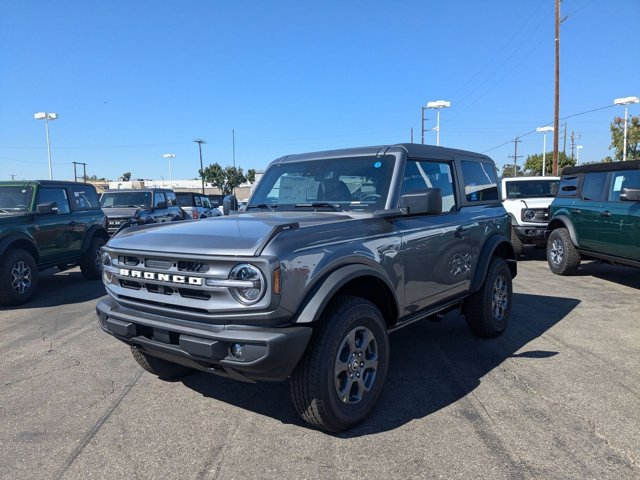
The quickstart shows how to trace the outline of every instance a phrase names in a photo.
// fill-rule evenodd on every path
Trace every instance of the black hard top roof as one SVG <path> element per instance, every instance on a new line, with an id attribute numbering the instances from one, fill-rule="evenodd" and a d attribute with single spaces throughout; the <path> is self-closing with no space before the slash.
<path id="1" fill-rule="evenodd" d="M 0 181 L 0 185 L 30 185 L 37 184 L 43 186 L 89 186 L 95 188 L 93 184 L 81 182 L 68 181 L 62 180 L 25 180 L 21 181 Z"/>
<path id="2" fill-rule="evenodd" d="M 288 155 L 277 159 L 272 163 L 285 163 L 302 161 L 307 160 L 316 160 L 334 158 L 364 156 L 379 156 L 389 153 L 393 153 L 404 150 L 410 158 L 450 159 L 455 155 L 464 155 L 466 158 L 474 160 L 491 160 L 488 156 L 474 152 L 444 147 L 411 143 L 396 144 L 362 147 L 331 150 L 298 154 Z"/>
<path id="3" fill-rule="evenodd" d="M 563 176 L 589 172 L 615 171 L 622 170 L 631 170 L 640 169 L 640 160 L 631 160 L 633 161 L 617 162 L 609 162 L 592 164 L 588 164 L 577 166 L 564 168 L 562 172 Z"/>
<path id="4" fill-rule="evenodd" d="M 172 189 L 168 188 L 165 188 L 159 187 L 157 188 L 142 188 L 120 189 L 113 189 L 105 190 L 104 194 L 105 193 L 131 192 L 167 192 L 167 191 L 175 193 Z"/>

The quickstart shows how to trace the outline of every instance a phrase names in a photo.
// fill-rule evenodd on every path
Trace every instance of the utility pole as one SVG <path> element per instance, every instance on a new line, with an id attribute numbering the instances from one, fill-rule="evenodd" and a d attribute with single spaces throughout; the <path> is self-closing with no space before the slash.
<path id="1" fill-rule="evenodd" d="M 572 160 L 576 157 L 574 157 L 575 147 L 575 133 L 573 130 L 571 133 L 571 158 Z"/>
<path id="2" fill-rule="evenodd" d="M 232 129 L 232 141 L 233 159 L 233 163 L 234 169 L 236 165 L 235 146 L 235 131 L 236 130 Z"/>
<path id="3" fill-rule="evenodd" d="M 565 122 L 564 126 L 563 145 L 563 153 L 567 154 L 566 153 L 566 148 L 567 130 L 567 122 Z"/>
<path id="4" fill-rule="evenodd" d="M 199 147 L 200 169 L 200 173 L 202 184 L 202 194 L 205 194 L 204 180 L 203 171 L 203 165 L 202 156 L 201 145 L 206 142 L 203 140 L 198 138 L 193 140 L 196 144 L 197 142 Z"/>
<path id="5" fill-rule="evenodd" d="M 12 181 L 14 181 L 15 175 L 16 174 L 11 174 Z"/>
<path id="6" fill-rule="evenodd" d="M 413 143 L 414 141 L 413 132 L 413 127 L 411 127 L 410 134 L 410 143 L 414 144 Z"/>
<path id="7" fill-rule="evenodd" d="M 554 132 L 553 155 L 553 175 L 558 175 L 558 152 L 559 122 L 559 103 L 560 61 L 560 0 L 556 0 L 555 3 L 555 84 L 554 107 Z"/>
<path id="8" fill-rule="evenodd" d="M 512 156 L 508 156 L 508 158 L 513 158 L 514 160 L 514 177 L 518 176 L 517 175 L 517 159 L 522 157 L 522 155 L 518 155 L 517 152 L 517 147 L 519 142 L 521 142 L 517 136 L 514 141 L 514 155 Z"/>

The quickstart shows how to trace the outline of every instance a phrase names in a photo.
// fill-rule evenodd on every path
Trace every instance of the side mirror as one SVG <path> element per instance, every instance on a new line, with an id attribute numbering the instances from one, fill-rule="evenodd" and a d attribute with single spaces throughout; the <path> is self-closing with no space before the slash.
<path id="1" fill-rule="evenodd" d="M 442 196 L 441 189 L 437 188 L 428 188 L 408 192 L 401 197 L 399 206 L 403 209 L 407 209 L 409 215 L 414 215 L 425 214 L 430 215 L 442 213 Z"/>
<path id="2" fill-rule="evenodd" d="M 159 202 L 156 206 L 156 208 L 161 209 L 165 209 L 167 208 L 167 204 L 164 200 L 163 202 Z"/>
<path id="3" fill-rule="evenodd" d="M 233 195 L 228 195 L 224 197 L 223 202 L 223 211 L 224 215 L 228 215 L 233 211 L 237 211 L 238 209 L 238 203 L 237 198 Z"/>
<path id="4" fill-rule="evenodd" d="M 37 213 L 40 214 L 57 214 L 59 211 L 56 202 L 49 202 L 51 203 L 46 203 L 38 204 L 37 207 Z"/>
<path id="5" fill-rule="evenodd" d="M 620 200 L 623 201 L 630 201 L 635 202 L 640 201 L 640 189 L 634 188 L 623 188 L 621 193 L 620 196 Z"/>

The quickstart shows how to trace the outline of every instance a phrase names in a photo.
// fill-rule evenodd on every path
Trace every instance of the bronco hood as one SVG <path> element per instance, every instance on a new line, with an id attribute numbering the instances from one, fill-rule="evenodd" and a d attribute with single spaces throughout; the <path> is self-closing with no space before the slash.
<path id="1" fill-rule="evenodd" d="M 133 217 L 141 210 L 145 207 L 104 207 L 102 209 L 105 214 L 108 218 L 111 217 L 117 218 L 128 217 Z"/>
<path id="2" fill-rule="evenodd" d="M 351 220 L 352 216 L 344 213 L 329 213 L 309 212 L 305 213 L 291 212 L 273 213 L 261 212 L 211 218 L 194 221 L 185 221 L 128 228 L 116 235 L 109 241 L 108 246 L 118 249 L 181 254 L 238 256 L 257 256 L 274 236 L 283 230 L 302 228 L 323 223 Z"/>

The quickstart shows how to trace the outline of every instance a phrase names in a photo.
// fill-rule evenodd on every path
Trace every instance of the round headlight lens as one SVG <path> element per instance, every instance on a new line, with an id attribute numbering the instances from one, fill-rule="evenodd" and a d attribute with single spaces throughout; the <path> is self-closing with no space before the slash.
<path id="1" fill-rule="evenodd" d="M 233 287 L 230 290 L 235 299 L 244 304 L 253 304 L 259 301 L 262 297 L 266 289 L 266 281 L 261 271 L 253 265 L 249 264 L 239 264 L 233 268 L 229 276 L 230 280 L 235 280 L 247 282 L 247 287 Z"/>
<path id="2" fill-rule="evenodd" d="M 523 218 L 526 220 L 530 221 L 534 219 L 535 219 L 536 215 L 535 211 L 531 209 L 525 209 L 523 212 Z"/>
<path id="3" fill-rule="evenodd" d="M 112 261 L 112 259 L 109 253 L 105 251 L 102 251 L 101 256 L 101 261 L 103 266 L 110 266 Z"/>

